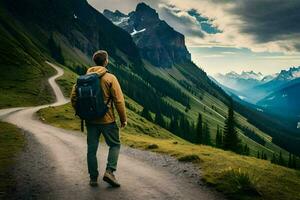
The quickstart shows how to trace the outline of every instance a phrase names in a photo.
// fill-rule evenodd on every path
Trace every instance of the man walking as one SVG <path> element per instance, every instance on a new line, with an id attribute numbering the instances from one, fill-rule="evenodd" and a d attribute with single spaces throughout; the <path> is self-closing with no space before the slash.
<path id="1" fill-rule="evenodd" d="M 113 74 L 109 73 L 107 69 L 108 61 L 108 52 L 101 50 L 96 52 L 93 56 L 93 60 L 97 66 L 88 69 L 87 74 L 95 73 L 99 75 L 100 80 L 100 84 L 99 86 L 102 91 L 103 97 L 104 102 L 108 105 L 108 109 L 103 117 L 93 119 L 88 121 L 86 119 L 87 137 L 87 157 L 88 171 L 90 175 L 90 186 L 97 186 L 98 170 L 98 164 L 96 156 L 99 142 L 99 138 L 102 133 L 109 148 L 106 171 L 102 179 L 114 187 L 119 187 L 120 185 L 116 179 L 114 175 L 114 171 L 116 171 L 120 147 L 119 133 L 119 129 L 115 121 L 114 110 L 114 106 L 119 114 L 121 125 L 121 129 L 125 127 L 127 123 L 125 105 L 124 97 L 121 88 L 117 79 Z M 72 105 L 76 110 L 76 103 L 78 96 L 76 89 L 76 85 L 74 85 L 71 95 L 71 101 Z"/>

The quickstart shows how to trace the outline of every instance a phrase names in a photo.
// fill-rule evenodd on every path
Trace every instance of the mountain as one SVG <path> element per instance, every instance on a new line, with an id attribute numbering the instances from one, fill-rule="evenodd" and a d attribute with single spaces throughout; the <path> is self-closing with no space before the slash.
<path id="1" fill-rule="evenodd" d="M 104 10 L 103 14 L 115 24 L 119 26 L 131 34 L 133 38 L 140 50 L 142 57 L 147 60 L 153 65 L 159 67 L 170 67 L 175 64 L 183 63 L 191 60 L 191 55 L 188 51 L 185 45 L 185 40 L 184 35 L 176 31 L 171 27 L 164 21 L 160 20 L 157 12 L 153 9 L 144 3 L 139 3 L 134 11 L 126 15 L 117 11 L 113 12 L 108 10 Z"/>
<path id="2" fill-rule="evenodd" d="M 270 76 L 265 76 L 261 73 L 259 72 L 257 73 L 253 71 L 244 71 L 239 74 L 233 71 L 228 73 L 224 74 L 219 73 L 215 75 L 215 78 L 218 82 L 221 87 L 226 91 L 237 96 L 242 100 L 244 100 L 251 103 L 255 103 L 256 101 L 255 94 L 253 94 L 252 88 L 254 88 L 260 85 L 273 78 L 273 76 L 269 75 Z"/>
<path id="3" fill-rule="evenodd" d="M 264 98 L 272 93 L 277 91 L 291 84 L 293 81 L 298 79 L 299 77 L 300 79 L 300 66 L 298 67 L 291 67 L 290 69 L 286 70 L 281 70 L 281 72 L 277 74 L 276 73 L 276 77 L 269 81 L 265 83 L 252 88 L 253 91 L 256 92 L 256 99 L 259 100 L 263 99 Z"/>
<path id="4" fill-rule="evenodd" d="M 275 79 L 276 80 L 281 80 L 286 81 L 293 80 L 297 78 L 300 78 L 300 66 L 298 67 L 291 67 L 290 69 L 286 70 L 282 70 Z"/>
<path id="5" fill-rule="evenodd" d="M 223 74 L 219 73 L 215 75 L 215 79 L 223 85 L 232 89 L 239 91 L 243 91 L 261 84 L 265 79 L 265 78 L 262 73 L 255 73 L 254 71 L 250 71 L 248 72 L 244 71 L 240 74 L 237 73 L 233 71 L 232 71 L 225 74 Z"/>
<path id="6" fill-rule="evenodd" d="M 226 86 L 225 91 L 227 87 L 233 90 L 235 95 L 242 96 L 244 100 L 248 101 L 248 102 L 256 104 L 260 100 L 261 100 L 271 94 L 271 93 L 281 89 L 281 88 L 285 87 L 289 84 L 294 80 L 300 78 L 300 66 L 298 67 L 292 67 L 287 70 L 283 70 L 279 73 L 271 75 L 264 76 L 260 73 L 256 73 L 252 71 L 246 72 L 243 71 L 241 74 L 234 72 L 230 72 L 226 74 L 218 74 L 214 77 L 220 84 Z"/>
<path id="7" fill-rule="evenodd" d="M 296 80 L 298 81 L 295 81 L 291 84 L 286 84 L 286 86 L 281 88 L 278 90 L 272 93 L 258 102 L 257 105 L 258 105 L 264 108 L 267 112 L 275 114 L 279 116 L 283 116 L 285 117 L 292 118 L 294 122 L 294 128 L 296 128 L 297 124 L 297 122 L 300 122 L 300 92 L 299 94 L 300 88 L 300 80 Z"/>
<path id="8" fill-rule="evenodd" d="M 264 78 L 262 73 L 260 72 L 256 73 L 253 71 L 248 71 L 250 72 L 243 71 L 241 74 L 241 78 L 247 79 L 251 79 L 262 80 Z"/>
<path id="9" fill-rule="evenodd" d="M 271 75 L 269 75 L 265 76 L 261 81 L 265 83 L 270 81 L 277 77 L 278 75 L 278 73 L 275 74 Z"/>

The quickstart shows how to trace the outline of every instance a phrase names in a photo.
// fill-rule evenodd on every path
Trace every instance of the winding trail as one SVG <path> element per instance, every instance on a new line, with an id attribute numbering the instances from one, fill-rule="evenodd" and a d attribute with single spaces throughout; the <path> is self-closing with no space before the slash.
<path id="1" fill-rule="evenodd" d="M 86 163 L 86 137 L 78 132 L 61 129 L 45 124 L 38 120 L 35 114 L 38 110 L 50 106 L 57 106 L 69 102 L 63 95 L 58 85 L 56 84 L 55 79 L 64 73 L 62 69 L 50 63 L 47 63 L 57 71 L 57 74 L 48 80 L 53 90 L 56 97 L 56 102 L 52 104 L 34 107 L 25 107 L 6 109 L 0 110 L 0 119 L 18 126 L 24 131 L 27 142 L 26 148 L 17 160 L 17 164 L 13 171 L 17 181 L 16 186 L 10 196 L 11 199 L 94 199 L 127 200 L 131 199 L 135 200 L 162 199 L 176 199 L 180 200 L 191 199 L 195 200 L 224 199 L 224 197 L 204 186 L 199 178 L 198 170 L 190 164 L 183 164 L 168 156 L 133 149 L 126 147 L 122 147 L 117 174 L 116 174 L 122 186 L 119 188 L 111 188 L 99 178 L 99 187 L 91 188 L 88 184 L 88 177 Z M 100 175 L 103 175 L 107 152 L 107 147 L 101 144 L 101 148 L 98 153 L 100 169 Z"/>

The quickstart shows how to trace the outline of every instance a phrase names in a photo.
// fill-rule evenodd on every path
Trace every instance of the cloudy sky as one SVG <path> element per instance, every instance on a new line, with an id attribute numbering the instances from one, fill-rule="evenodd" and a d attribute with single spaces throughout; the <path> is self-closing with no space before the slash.
<path id="1" fill-rule="evenodd" d="M 224 73 L 231 71 L 239 72 L 252 70 L 266 74 L 272 74 L 284 69 L 294 66 L 300 66 L 300 1 L 296 0 L 193 0 L 145 0 L 144 2 L 156 9 L 160 16 L 160 18 L 164 20 L 176 30 L 182 33 L 186 36 L 186 43 L 192 55 L 192 60 L 207 72 L 212 75 L 219 72 Z M 140 0 L 88 0 L 90 4 L 102 12 L 104 9 L 117 10 L 127 13 L 135 9 Z"/>

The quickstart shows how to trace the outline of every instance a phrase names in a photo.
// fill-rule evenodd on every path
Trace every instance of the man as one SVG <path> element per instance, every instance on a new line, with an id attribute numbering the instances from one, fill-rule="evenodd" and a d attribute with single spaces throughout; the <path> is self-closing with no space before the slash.
<path id="1" fill-rule="evenodd" d="M 93 56 L 93 60 L 97 66 L 88 69 L 87 74 L 93 73 L 97 73 L 101 78 L 99 87 L 103 92 L 103 97 L 105 102 L 108 102 L 111 97 L 113 103 L 110 103 L 108 111 L 102 118 L 95 119 L 90 121 L 86 121 L 87 135 L 87 157 L 88 171 L 90 175 L 90 186 L 97 186 L 98 170 L 97 158 L 96 155 L 98 147 L 100 134 L 102 133 L 109 148 L 106 171 L 102 179 L 107 182 L 114 187 L 119 187 L 120 185 L 116 179 L 114 175 L 114 171 L 116 171 L 120 147 L 119 133 L 119 129 L 115 122 L 114 109 L 113 105 L 114 104 L 120 118 L 121 128 L 125 127 L 127 123 L 125 107 L 125 103 L 122 91 L 118 81 L 116 77 L 112 74 L 107 72 L 108 58 L 108 52 L 101 50 L 96 52 Z M 76 86 L 74 85 L 71 95 L 71 100 L 73 108 L 75 108 L 76 102 Z"/>

